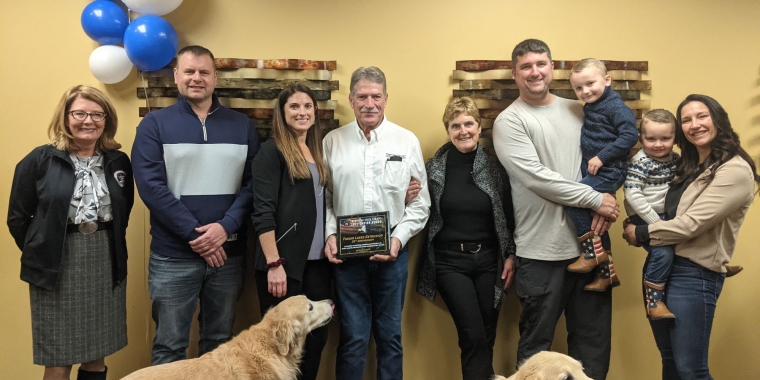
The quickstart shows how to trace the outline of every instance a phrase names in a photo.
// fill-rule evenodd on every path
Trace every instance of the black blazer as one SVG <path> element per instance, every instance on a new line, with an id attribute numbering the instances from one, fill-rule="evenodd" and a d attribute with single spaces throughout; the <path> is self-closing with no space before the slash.
<path id="1" fill-rule="evenodd" d="M 36 148 L 16 165 L 11 191 L 7 222 L 10 232 L 21 251 L 21 279 L 33 285 L 48 290 L 54 289 L 58 279 L 66 232 L 68 211 L 75 184 L 75 171 L 68 152 L 60 151 L 51 145 L 46 145 Z M 116 285 L 123 281 L 127 274 L 127 250 L 125 237 L 128 220 L 134 201 L 134 188 L 131 164 L 127 155 L 120 151 L 103 152 L 106 182 L 110 193 L 113 217 L 113 238 L 110 242 L 114 253 L 113 262 L 113 280 Z M 123 181 L 117 180 L 117 174 Z"/>
<path id="2" fill-rule="evenodd" d="M 267 271 L 266 262 L 258 237 L 263 233 L 274 230 L 276 239 L 280 238 L 297 222 L 297 227 L 289 231 L 277 244 L 280 257 L 285 257 L 284 268 L 288 277 L 301 282 L 316 225 L 315 190 L 312 178 L 296 180 L 292 183 L 283 154 L 279 150 L 271 139 L 262 144 L 252 163 L 253 203 L 253 225 L 256 235 L 256 254 L 254 268 L 259 271 Z M 324 227 L 324 217 L 321 222 Z"/>

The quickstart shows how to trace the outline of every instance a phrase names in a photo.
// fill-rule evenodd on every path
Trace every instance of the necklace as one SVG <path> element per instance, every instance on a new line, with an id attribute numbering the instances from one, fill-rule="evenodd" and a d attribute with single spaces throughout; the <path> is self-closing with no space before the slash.
<path id="1" fill-rule="evenodd" d="M 312 173 L 312 181 L 316 180 L 316 184 L 319 184 L 320 177 L 319 176 L 317 166 L 316 164 L 311 162 L 307 161 L 309 168 Z M 324 186 L 315 186 L 314 189 L 315 195 L 320 198 L 323 194 L 324 190 Z"/>

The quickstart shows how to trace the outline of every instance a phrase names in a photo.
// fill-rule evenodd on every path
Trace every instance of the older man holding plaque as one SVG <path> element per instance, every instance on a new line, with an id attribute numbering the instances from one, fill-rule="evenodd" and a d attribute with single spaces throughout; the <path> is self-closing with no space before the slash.
<path id="1" fill-rule="evenodd" d="M 383 113 L 388 99 L 384 72 L 375 67 L 361 67 L 352 74 L 349 101 L 356 117 L 355 121 L 329 133 L 324 140 L 324 154 L 331 180 L 326 195 L 326 239 L 325 255 L 335 265 L 335 280 L 341 324 L 335 377 L 340 380 L 361 380 L 363 375 L 370 335 L 373 331 L 377 347 L 377 380 L 402 379 L 403 359 L 401 340 L 401 318 L 408 272 L 408 254 L 407 241 L 424 227 L 429 215 L 430 199 L 426 186 L 422 186 L 413 200 L 406 204 L 405 197 L 410 178 L 426 185 L 427 179 L 419 142 L 413 133 L 387 120 Z M 386 218 L 387 233 L 380 238 L 372 231 L 374 247 L 381 247 L 384 243 L 388 249 L 368 256 L 364 249 L 351 249 L 352 244 L 340 244 L 344 236 L 337 230 L 353 218 L 379 218 Z"/>

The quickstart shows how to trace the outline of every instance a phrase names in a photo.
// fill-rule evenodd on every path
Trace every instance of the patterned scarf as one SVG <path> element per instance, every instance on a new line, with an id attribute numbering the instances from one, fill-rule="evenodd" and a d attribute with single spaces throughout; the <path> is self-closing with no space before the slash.
<path id="1" fill-rule="evenodd" d="M 93 170 L 94 166 L 102 169 L 102 165 L 103 158 L 101 154 L 96 154 L 88 158 L 80 158 L 73 154 L 69 155 L 75 167 L 75 177 L 76 181 L 74 191 L 72 198 L 72 204 L 77 207 L 74 224 L 79 224 L 87 222 L 94 222 L 98 220 L 98 210 L 100 207 L 100 200 L 104 197 L 109 194 L 109 192 L 106 184 L 102 182 Z"/>

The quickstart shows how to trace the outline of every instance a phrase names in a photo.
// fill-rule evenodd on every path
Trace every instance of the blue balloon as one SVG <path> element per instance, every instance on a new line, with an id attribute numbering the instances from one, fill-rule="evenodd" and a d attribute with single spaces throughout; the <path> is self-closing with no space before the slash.
<path id="1" fill-rule="evenodd" d="M 129 25 L 124 36 L 124 47 L 128 57 L 133 64 L 141 71 L 154 71 L 162 68 L 171 62 L 178 49 L 178 38 L 175 30 L 169 22 L 158 16 L 152 15 L 144 15 L 132 21 Z"/>
<path id="2" fill-rule="evenodd" d="M 103 45 L 117 45 L 123 42 L 124 33 L 129 23 L 128 17 L 125 11 L 118 5 L 113 2 L 106 0 L 96 0 L 85 7 L 81 16 L 81 24 L 85 32 L 90 38 Z"/>

